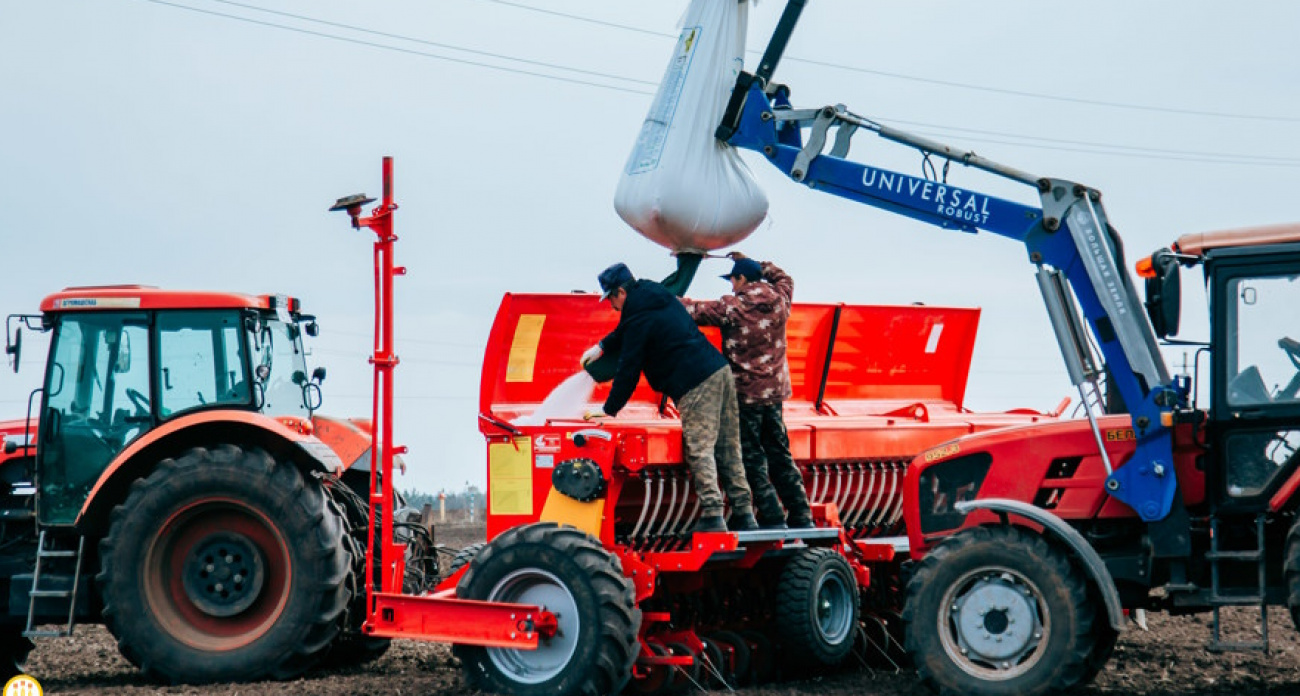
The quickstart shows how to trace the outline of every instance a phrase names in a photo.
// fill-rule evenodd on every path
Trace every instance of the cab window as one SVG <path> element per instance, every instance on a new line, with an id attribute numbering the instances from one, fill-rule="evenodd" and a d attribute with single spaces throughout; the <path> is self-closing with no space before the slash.
<path id="1" fill-rule="evenodd" d="M 251 403 L 251 393 L 246 372 L 239 313 L 231 311 L 160 313 L 157 320 L 159 361 L 156 379 L 160 399 L 159 414 L 163 419 L 193 409 L 217 405 L 245 405 Z"/>

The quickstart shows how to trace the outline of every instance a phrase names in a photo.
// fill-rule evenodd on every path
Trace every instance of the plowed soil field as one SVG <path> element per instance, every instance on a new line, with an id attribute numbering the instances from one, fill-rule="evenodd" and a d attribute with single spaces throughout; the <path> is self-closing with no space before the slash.
<path id="1" fill-rule="evenodd" d="M 92 695 L 189 694 L 204 696 L 279 694 L 338 696 L 346 694 L 457 696 L 476 693 L 463 684 L 459 666 L 446 646 L 404 641 L 396 642 L 388 653 L 369 665 L 343 670 L 319 669 L 296 681 L 204 686 L 162 686 L 148 682 L 118 654 L 113 638 L 100 626 L 82 626 L 72 638 L 40 640 L 28 663 L 28 670 L 42 682 L 47 693 Z M 1148 696 L 1188 696 L 1276 694 L 1300 694 L 1300 637 L 1285 612 L 1274 610 L 1269 628 L 1273 651 L 1268 655 L 1256 653 L 1210 654 L 1203 648 L 1209 635 L 1208 617 L 1151 616 L 1148 633 L 1133 626 L 1122 636 L 1111 662 L 1085 694 L 1134 694 Z M 867 695 L 898 696 L 925 692 L 913 673 L 903 672 L 856 670 L 808 680 L 782 682 L 736 690 L 743 696 Z M 1257 637 L 1257 615 L 1243 610 L 1224 611 L 1227 636 L 1244 640 Z M 482 539 L 482 529 L 439 529 L 439 542 L 459 547 Z"/>

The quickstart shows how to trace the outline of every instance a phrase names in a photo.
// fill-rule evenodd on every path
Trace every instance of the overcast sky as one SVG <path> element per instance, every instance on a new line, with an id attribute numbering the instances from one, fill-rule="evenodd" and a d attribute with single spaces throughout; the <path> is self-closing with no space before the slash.
<path id="1" fill-rule="evenodd" d="M 367 0 L 0 0 L 0 205 L 6 266 L 0 281 L 8 313 L 34 312 L 42 296 L 69 285 L 136 282 L 166 287 L 293 293 L 323 321 L 310 361 L 327 367 L 326 412 L 369 416 L 367 349 L 372 294 L 370 239 L 325 210 L 339 195 L 380 192 L 380 157 L 395 156 L 399 261 L 411 270 L 398 284 L 398 442 L 409 445 L 411 470 L 398 485 L 432 490 L 485 481 L 484 446 L 475 424 L 479 370 L 488 328 L 502 293 L 595 289 L 595 274 L 620 259 L 640 275 L 663 277 L 673 266 L 667 252 L 628 229 L 613 212 L 613 192 L 671 50 L 686 0 Z M 1098 188 L 1133 260 L 1187 232 L 1296 220 L 1300 186 L 1300 52 L 1295 48 L 1300 2 L 1102 2 L 812 0 L 777 76 L 803 108 L 842 102 L 859 114 L 929 135 L 1039 175 L 1072 179 Z M 770 220 L 740 249 L 777 262 L 795 276 L 797 300 L 978 306 L 984 310 L 967 403 L 975 409 L 1050 408 L 1071 392 L 1022 247 L 994 236 L 947 232 L 806 189 L 745 153 L 771 202 Z M 21 374 L 0 376 L 0 409 L 19 418 L 46 356 L 30 335 Z M 864 134 L 855 139 L 854 158 L 918 175 L 919 156 Z M 949 179 L 959 186 L 1035 204 L 1033 193 L 954 166 Z M 763 48 L 784 3 L 766 0 L 751 12 L 750 48 Z M 1183 335 L 1203 337 L 1204 303 L 1187 276 Z M 725 289 L 711 263 L 691 293 L 714 298 Z"/>

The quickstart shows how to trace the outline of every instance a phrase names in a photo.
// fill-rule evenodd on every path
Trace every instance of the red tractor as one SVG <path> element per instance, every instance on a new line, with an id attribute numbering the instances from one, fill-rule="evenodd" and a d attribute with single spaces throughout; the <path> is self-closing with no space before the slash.
<path id="1" fill-rule="evenodd" d="M 1086 683 L 1106 664 L 1127 612 L 1159 610 L 1174 614 L 1211 613 L 1209 650 L 1268 650 L 1268 607 L 1281 606 L 1300 618 L 1300 529 L 1296 523 L 1300 484 L 1300 343 L 1291 336 L 1300 300 L 1300 225 L 1280 226 L 1188 235 L 1139 263 L 1146 280 L 1148 316 L 1158 337 L 1196 351 L 1194 393 L 1207 397 L 1173 411 L 1173 456 L 1168 473 L 1178 481 L 1176 504 L 1166 519 L 1152 525 L 1111 495 L 1106 469 L 1133 466 L 1137 441 L 1129 415 L 1105 415 L 1096 420 L 1105 446 L 1099 446 L 1088 421 L 1076 420 L 964 437 L 931 450 L 912 462 L 904 491 L 911 500 L 905 515 L 913 556 L 919 560 L 907 592 L 908 645 L 923 676 L 945 692 L 969 694 L 1047 693 Z M 1179 266 L 1201 266 L 1210 303 L 1210 341 L 1174 341 L 1179 326 Z M 1259 614 L 1258 631 L 1242 636 L 1222 636 L 1218 612 L 1225 606 L 1255 607 Z"/>
<path id="2" fill-rule="evenodd" d="M 0 423 L 0 676 L 21 671 L 33 637 L 71 634 L 75 622 L 104 622 L 126 658 L 151 677 L 168 682 L 203 682 L 293 678 L 328 657 L 332 665 L 375 658 L 407 630 L 405 608 L 434 606 L 440 620 L 422 620 L 423 635 L 470 644 L 536 646 L 538 632 L 516 635 L 518 611 L 543 624 L 554 617 L 535 606 L 470 604 L 453 599 L 404 597 L 436 584 L 438 568 L 429 525 L 403 507 L 392 489 L 391 384 L 378 385 L 371 419 L 341 420 L 321 416 L 323 368 L 308 372 L 303 337 L 317 335 L 317 323 L 293 297 L 211 292 L 176 292 L 138 286 L 70 288 L 43 299 L 40 315 L 11 315 L 7 325 L 7 351 L 18 366 L 24 329 L 53 333 L 43 386 L 31 395 L 26 419 Z M 376 244 L 377 275 L 392 293 L 391 160 L 385 160 L 385 200 L 372 216 L 360 220 L 383 234 Z M 386 376 L 393 366 L 391 304 L 377 305 L 375 369 Z M 359 198 L 340 202 L 358 223 Z"/>
<path id="3" fill-rule="evenodd" d="M 365 522 L 365 509 L 352 504 L 365 490 L 370 444 L 369 422 L 330 419 L 318 414 L 324 369 L 308 372 L 302 337 L 317 334 L 317 324 L 292 297 L 210 292 L 174 292 L 139 286 L 70 288 L 44 298 L 39 315 L 10 316 L 8 349 L 17 367 L 23 329 L 53 332 L 43 386 L 31 395 L 28 418 L 3 423 L 4 451 L 0 458 L 3 571 L 3 672 L 19 671 L 35 636 L 70 634 L 76 621 L 104 621 L 128 660 L 161 680 L 195 682 L 294 676 L 333 650 L 344 660 L 382 651 L 383 644 L 360 639 L 359 560 L 365 537 L 348 520 Z M 60 623 L 52 632 L 37 626 Z"/>

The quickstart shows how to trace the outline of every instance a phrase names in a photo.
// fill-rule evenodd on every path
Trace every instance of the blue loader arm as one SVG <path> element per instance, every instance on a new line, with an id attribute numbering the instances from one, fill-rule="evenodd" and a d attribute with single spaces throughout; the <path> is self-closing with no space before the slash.
<path id="1" fill-rule="evenodd" d="M 717 137 L 730 145 L 756 151 L 792 179 L 812 188 L 944 228 L 970 233 L 985 231 L 1023 242 L 1037 271 L 1039 284 L 1071 378 L 1087 404 L 1086 385 L 1097 387 L 1103 366 L 1109 368 L 1112 388 L 1118 388 L 1130 412 L 1137 444 L 1135 456 L 1118 470 L 1111 465 L 1093 412 L 1086 409 L 1108 473 L 1107 491 L 1134 509 L 1145 522 L 1159 521 L 1170 513 L 1177 487 L 1172 464 L 1172 411 L 1181 401 L 1123 263 L 1122 244 L 1107 220 L 1099 191 L 1068 181 L 1038 177 L 922 137 L 911 135 L 848 112 L 842 105 L 802 111 L 790 107 L 787 88 L 767 81 L 779 57 L 770 46 L 757 76 L 742 72 Z M 1043 204 L 1036 208 L 933 180 L 847 160 L 851 138 L 860 129 L 938 158 L 975 168 L 1033 187 Z M 1105 362 L 1097 361 L 1078 318 L 1080 311 Z M 826 149 L 834 128 L 834 143 Z"/>

